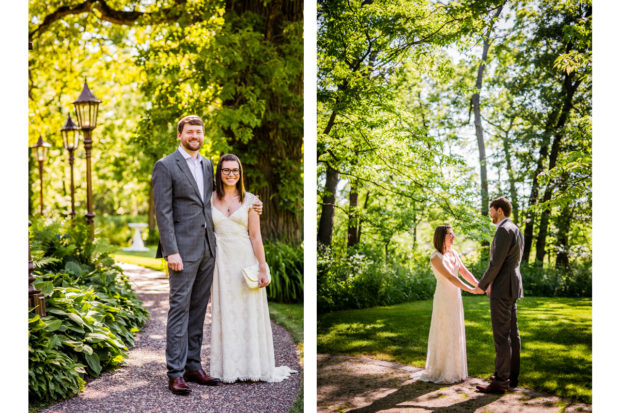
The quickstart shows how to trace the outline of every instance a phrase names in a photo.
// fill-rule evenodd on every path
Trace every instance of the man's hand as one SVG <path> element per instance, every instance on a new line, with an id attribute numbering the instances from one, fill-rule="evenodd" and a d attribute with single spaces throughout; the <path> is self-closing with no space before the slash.
<path id="1" fill-rule="evenodd" d="M 486 292 L 487 295 L 490 299 L 491 293 L 491 285 L 493 284 L 490 284 L 488 288 L 487 288 L 485 292 Z"/>
<path id="2" fill-rule="evenodd" d="M 263 202 L 258 199 L 258 195 L 256 196 L 256 200 L 252 205 L 252 209 L 254 210 L 260 215 L 262 214 L 263 206 Z"/>
<path id="3" fill-rule="evenodd" d="M 179 253 L 174 253 L 176 254 L 172 254 L 167 257 L 168 263 L 169 268 L 174 271 L 182 271 L 183 269 L 183 264 L 182 259 Z"/>
<path id="4" fill-rule="evenodd" d="M 480 288 L 476 286 L 476 287 L 473 291 L 474 294 L 484 294 L 484 291 Z"/>

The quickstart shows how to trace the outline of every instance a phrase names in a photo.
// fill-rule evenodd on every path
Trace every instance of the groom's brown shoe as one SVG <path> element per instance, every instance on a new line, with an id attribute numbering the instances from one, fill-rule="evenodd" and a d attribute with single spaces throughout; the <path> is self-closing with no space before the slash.
<path id="1" fill-rule="evenodd" d="M 517 387 L 518 385 L 518 379 L 514 379 L 510 378 L 509 381 L 509 388 L 513 389 Z M 495 381 L 495 376 L 493 375 L 488 379 L 491 381 Z"/>
<path id="2" fill-rule="evenodd" d="M 486 393 L 499 394 L 503 394 L 508 390 L 508 386 L 503 385 L 497 382 L 492 382 L 486 386 L 478 385 L 477 384 L 476 388 L 479 392 Z"/>
<path id="3" fill-rule="evenodd" d="M 170 378 L 169 381 L 169 389 L 172 393 L 182 395 L 186 395 L 192 392 L 191 391 L 191 390 L 183 378 L 184 377 L 178 377 L 174 378 Z"/>
<path id="4" fill-rule="evenodd" d="M 185 372 L 184 376 L 183 376 L 186 381 L 193 382 L 197 383 L 202 385 L 215 386 L 221 383 L 221 380 L 210 376 L 205 373 L 204 370 L 201 369 L 196 371 L 190 372 Z"/>

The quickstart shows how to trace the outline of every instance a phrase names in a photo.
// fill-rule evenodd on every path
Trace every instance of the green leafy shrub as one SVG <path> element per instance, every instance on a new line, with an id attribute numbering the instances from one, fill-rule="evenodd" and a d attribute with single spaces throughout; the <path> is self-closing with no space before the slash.
<path id="1" fill-rule="evenodd" d="M 266 260 L 269 266 L 271 275 L 271 282 L 267 288 L 267 293 L 269 300 L 285 303 L 299 303 L 303 302 L 303 247 L 291 245 L 281 242 L 271 242 L 264 245 Z"/>
<path id="2" fill-rule="evenodd" d="M 364 308 L 382 305 L 390 305 L 415 300 L 430 299 L 434 293 L 435 279 L 431 272 L 427 257 L 420 256 L 407 266 L 400 263 L 396 260 L 386 263 L 380 258 L 359 252 L 344 256 L 335 254 L 330 249 L 320 249 L 317 260 L 317 309 L 319 313 L 349 308 Z"/>
<path id="3" fill-rule="evenodd" d="M 550 297 L 571 297 L 575 298 L 588 297 L 592 297 L 592 264 L 590 260 L 575 260 L 565 269 L 559 269 L 549 265 L 538 263 L 522 263 L 520 269 L 525 296 Z M 476 261 L 471 263 L 465 262 L 465 264 L 474 274 L 478 279 L 482 276 L 486 270 L 488 265 L 488 260 L 481 262 Z"/>
<path id="4" fill-rule="evenodd" d="M 56 222 L 46 223 L 35 221 L 32 227 L 31 248 L 36 270 L 34 284 L 46 297 L 47 314 L 44 318 L 31 313 L 29 335 L 29 398 L 36 402 L 47 402 L 73 396 L 83 388 L 83 375 L 98 377 L 103 370 L 114 368 L 121 364 L 127 356 L 127 349 L 134 344 L 134 336 L 147 319 L 148 313 L 132 290 L 128 279 L 106 253 L 111 249 L 104 242 L 90 242 L 88 227 L 78 222 Z M 55 367 L 49 368 L 51 361 Z"/>

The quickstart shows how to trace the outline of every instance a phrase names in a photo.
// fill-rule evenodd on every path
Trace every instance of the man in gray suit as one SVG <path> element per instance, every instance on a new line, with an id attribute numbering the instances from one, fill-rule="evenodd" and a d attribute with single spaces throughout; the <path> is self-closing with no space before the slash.
<path id="1" fill-rule="evenodd" d="M 496 351 L 495 372 L 487 386 L 477 386 L 478 390 L 485 393 L 497 393 L 501 394 L 507 391 L 509 387 L 517 387 L 520 367 L 520 353 L 521 343 L 517 323 L 517 299 L 523 297 L 522 281 L 520 271 L 520 265 L 523 253 L 524 241 L 523 235 L 518 228 L 509 218 L 512 208 L 510 202 L 506 198 L 500 197 L 490 203 L 489 214 L 497 229 L 491 247 L 490 263 L 488 268 L 478 284 L 475 293 L 486 293 L 490 298 L 491 317 L 494 341 Z"/>
<path id="2" fill-rule="evenodd" d="M 156 216 L 160 239 L 156 257 L 166 257 L 169 268 L 169 308 L 167 326 L 166 357 L 170 390 L 176 394 L 187 394 L 191 391 L 185 380 L 205 385 L 217 385 L 220 381 L 207 375 L 201 365 L 201 348 L 205 315 L 210 293 L 215 262 L 216 244 L 211 212 L 211 197 L 213 190 L 213 163 L 198 153 L 204 142 L 204 125 L 200 117 L 191 114 L 178 121 L 177 134 L 180 144 L 175 152 L 156 162 L 152 177 Z M 252 207 L 260 214 L 263 204 L 259 202 Z"/>

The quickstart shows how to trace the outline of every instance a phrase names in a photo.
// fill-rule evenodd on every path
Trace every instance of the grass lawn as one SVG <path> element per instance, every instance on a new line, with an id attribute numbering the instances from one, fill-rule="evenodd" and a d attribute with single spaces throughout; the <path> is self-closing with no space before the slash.
<path id="1" fill-rule="evenodd" d="M 589 403 L 592 401 L 592 300 L 588 298 L 556 298 L 528 297 L 518 301 L 519 328 L 522 341 L 520 386 L 548 392 L 560 396 Z M 361 355 L 421 367 L 425 366 L 428 335 L 432 311 L 432 299 L 397 305 L 358 310 L 348 310 L 319 315 L 317 322 L 317 344 L 319 353 Z M 469 376 L 487 378 L 494 372 L 495 351 L 493 343 L 488 298 L 482 297 L 463 296 L 464 305 Z"/>
<path id="2" fill-rule="evenodd" d="M 136 251 L 125 251 L 120 247 L 111 253 L 112 258 L 117 262 L 122 262 L 137 265 L 158 271 L 167 272 L 167 266 L 165 260 L 159 258 L 155 258 L 157 247 L 151 246 L 149 250 L 140 252 Z"/>

